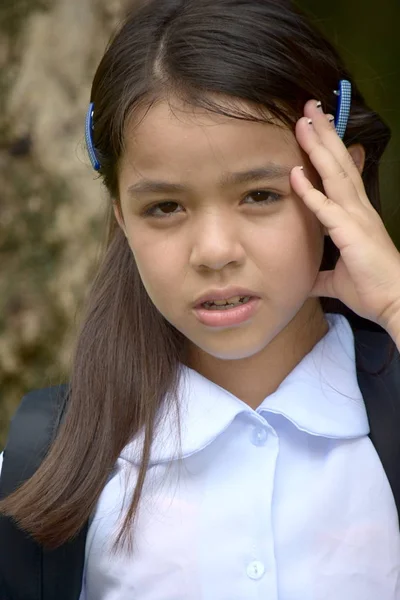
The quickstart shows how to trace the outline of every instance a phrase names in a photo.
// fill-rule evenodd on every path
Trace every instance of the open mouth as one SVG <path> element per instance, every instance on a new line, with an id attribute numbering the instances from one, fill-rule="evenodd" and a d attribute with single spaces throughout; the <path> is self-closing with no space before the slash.
<path id="1" fill-rule="evenodd" d="M 250 296 L 237 296 L 221 300 L 210 300 L 198 305 L 194 312 L 201 323 L 209 327 L 213 327 L 217 328 L 237 326 L 250 320 L 256 315 L 261 305 L 261 298 Z"/>
<path id="2" fill-rule="evenodd" d="M 237 296 L 230 298 L 224 300 L 207 301 L 200 305 L 207 310 L 225 310 L 239 306 L 245 304 L 250 301 L 251 297 L 243 297 Z"/>

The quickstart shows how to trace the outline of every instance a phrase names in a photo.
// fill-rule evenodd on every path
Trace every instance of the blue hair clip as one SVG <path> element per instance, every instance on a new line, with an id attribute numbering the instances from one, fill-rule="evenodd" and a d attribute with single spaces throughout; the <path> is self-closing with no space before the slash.
<path id="1" fill-rule="evenodd" d="M 339 83 L 339 90 L 335 90 L 334 92 L 338 97 L 338 102 L 336 114 L 335 119 L 335 125 L 338 135 L 343 139 L 346 131 L 351 109 L 352 87 L 350 81 L 346 80 L 341 80 Z"/>
<path id="2" fill-rule="evenodd" d="M 85 134 L 86 144 L 88 152 L 93 168 L 97 171 L 99 171 L 101 167 L 100 163 L 97 157 L 92 138 L 93 122 L 94 104 L 90 103 L 86 116 L 85 127 Z"/>

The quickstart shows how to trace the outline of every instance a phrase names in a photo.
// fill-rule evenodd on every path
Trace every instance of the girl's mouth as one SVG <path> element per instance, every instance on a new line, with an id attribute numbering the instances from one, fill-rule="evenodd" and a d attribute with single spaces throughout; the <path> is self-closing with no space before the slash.
<path id="1" fill-rule="evenodd" d="M 200 305 L 208 310 L 226 310 L 241 305 L 245 304 L 252 298 L 248 296 L 246 297 L 241 297 L 237 296 L 228 299 L 220 301 L 216 300 L 203 303 L 204 304 Z"/>
<path id="2" fill-rule="evenodd" d="M 195 314 L 201 323 L 210 327 L 227 327 L 244 323 L 254 316 L 260 304 L 260 298 L 252 297 L 237 297 L 230 298 L 225 301 L 205 302 L 194 309 Z"/>

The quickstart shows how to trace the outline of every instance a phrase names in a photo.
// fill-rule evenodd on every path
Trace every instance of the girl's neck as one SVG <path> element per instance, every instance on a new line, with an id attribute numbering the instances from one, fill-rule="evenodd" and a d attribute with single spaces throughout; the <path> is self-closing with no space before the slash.
<path id="1" fill-rule="evenodd" d="M 254 409 L 258 407 L 266 397 L 275 391 L 286 377 L 326 334 L 330 328 L 318 299 L 310 298 L 287 326 L 260 352 L 248 358 L 233 360 L 224 360 L 213 357 L 197 347 L 191 347 L 188 354 L 189 358 L 186 362 L 187 366 L 197 371 L 202 375 L 233 394 Z"/>

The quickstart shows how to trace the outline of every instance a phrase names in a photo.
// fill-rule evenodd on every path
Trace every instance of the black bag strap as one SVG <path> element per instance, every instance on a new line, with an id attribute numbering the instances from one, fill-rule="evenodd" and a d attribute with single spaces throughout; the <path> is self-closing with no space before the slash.
<path id="1" fill-rule="evenodd" d="M 351 321 L 355 340 L 355 352 L 358 383 L 365 403 L 370 425 L 370 432 L 369 436 L 378 454 L 393 492 L 398 514 L 400 515 L 400 355 L 394 343 L 386 331 L 373 323 L 354 317 Z"/>
<path id="2" fill-rule="evenodd" d="M 18 527 L 12 519 L 0 514 L 0 600 L 79 600 L 82 583 L 87 524 L 73 540 L 54 550 L 46 550 Z M 57 386 L 31 392 L 23 398 L 11 422 L 7 444 L 3 454 L 3 462 L 0 481 L 0 498 L 4 498 L 32 476 L 40 465 L 46 455 L 61 421 L 68 395 L 68 386 Z"/>

